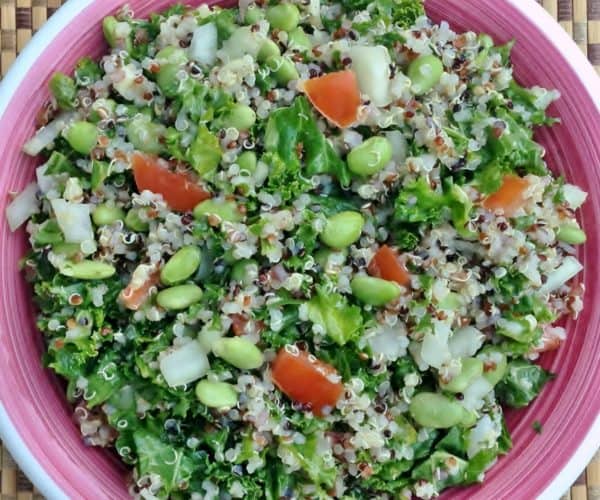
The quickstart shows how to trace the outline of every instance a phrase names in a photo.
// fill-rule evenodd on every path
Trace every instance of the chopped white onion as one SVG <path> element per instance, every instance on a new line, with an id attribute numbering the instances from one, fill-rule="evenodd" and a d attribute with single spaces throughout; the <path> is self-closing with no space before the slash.
<path id="1" fill-rule="evenodd" d="M 27 221 L 32 215 L 39 212 L 39 207 L 36 196 L 38 188 L 37 183 L 32 182 L 18 195 L 14 199 L 6 208 L 6 214 L 11 231 L 14 231 Z"/>
<path id="2" fill-rule="evenodd" d="M 55 199 L 50 201 L 53 210 L 60 228 L 63 233 L 66 242 L 73 243 L 80 243 L 90 240 L 94 240 L 94 232 L 90 215 L 90 205 L 78 203 L 70 203 L 63 199 Z"/>
<path id="3" fill-rule="evenodd" d="M 349 52 L 352 60 L 352 70 L 356 74 L 361 92 L 370 98 L 371 102 L 377 106 L 385 106 L 391 102 L 389 78 L 390 76 L 390 66 L 391 60 L 387 49 L 382 46 L 356 46 L 351 48 Z"/>
<path id="4" fill-rule="evenodd" d="M 369 345 L 373 354 L 382 356 L 389 361 L 394 361 L 405 355 L 408 344 L 408 340 L 406 336 L 396 328 L 390 327 L 384 327 L 373 336 L 368 339 Z"/>
<path id="5" fill-rule="evenodd" d="M 187 343 L 163 356 L 160 362 L 160 370 L 165 380 L 169 386 L 175 387 L 191 383 L 203 377 L 208 371 L 210 367 L 208 359 L 205 351 L 197 341 L 191 341 Z"/>
<path id="6" fill-rule="evenodd" d="M 578 187 L 574 185 L 570 184 L 565 184 L 562 188 L 562 192 L 565 199 L 570 208 L 575 209 L 579 208 L 583 204 L 587 198 L 587 193 L 582 190 Z"/>
<path id="7" fill-rule="evenodd" d="M 467 440 L 468 445 L 467 450 L 467 457 L 472 458 L 480 451 L 494 447 L 501 433 L 501 429 L 497 422 L 494 422 L 490 416 L 485 414 L 470 431 Z"/>
<path id="8" fill-rule="evenodd" d="M 308 3 L 307 9 L 309 16 L 309 20 L 311 25 L 317 28 L 322 28 L 321 12 L 320 14 L 321 5 L 320 0 L 309 0 L 309 5 Z"/>
<path id="9" fill-rule="evenodd" d="M 208 23 L 198 27 L 194 32 L 191 44 L 189 48 L 189 55 L 190 59 L 204 65 L 210 65 L 214 64 L 216 57 L 218 37 L 217 36 L 217 29 L 214 23 Z"/>
<path id="10" fill-rule="evenodd" d="M 575 258 L 571 256 L 566 256 L 559 267 L 549 274 L 546 283 L 539 289 L 544 293 L 548 293 L 558 289 L 579 273 L 583 268 L 582 264 Z"/>
<path id="11" fill-rule="evenodd" d="M 471 383 L 463 392 L 464 397 L 461 403 L 464 407 L 470 410 L 479 410 L 484 404 L 483 398 L 493 390 L 493 386 L 482 375 L 471 382 Z"/>
<path id="12" fill-rule="evenodd" d="M 76 113 L 70 112 L 59 115 L 56 119 L 37 131 L 33 138 L 26 142 L 23 147 L 23 151 L 30 156 L 36 156 L 43 150 L 54 142 L 59 136 L 62 131 L 77 115 Z"/>
<path id="13" fill-rule="evenodd" d="M 43 194 L 47 194 L 51 190 L 57 188 L 58 184 L 54 176 L 50 175 L 45 175 L 46 169 L 47 171 L 47 163 L 36 168 L 36 174 L 37 182 L 39 189 Z"/>
<path id="14" fill-rule="evenodd" d="M 385 135 L 390 142 L 392 146 L 392 159 L 398 164 L 402 164 L 407 157 L 408 145 L 405 137 L 403 133 L 397 130 L 385 132 Z"/>
<path id="15" fill-rule="evenodd" d="M 449 340 L 449 349 L 453 358 L 461 358 L 473 356 L 482 346 L 485 338 L 481 331 L 474 327 L 468 326 L 459 329 L 455 331 Z"/>
<path id="16" fill-rule="evenodd" d="M 422 344 L 420 354 L 423 360 L 431 366 L 439 369 L 444 364 L 451 360 L 451 354 L 448 345 L 448 340 L 450 333 L 450 328 L 445 324 L 439 321 L 434 321 L 434 332 L 425 334 Z"/>

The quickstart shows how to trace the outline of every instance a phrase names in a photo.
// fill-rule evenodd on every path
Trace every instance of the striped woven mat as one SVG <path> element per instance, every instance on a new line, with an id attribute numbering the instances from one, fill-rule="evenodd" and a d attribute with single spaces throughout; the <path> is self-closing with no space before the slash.
<path id="1" fill-rule="evenodd" d="M 4 75 L 17 55 L 33 35 L 65 0 L 0 0 L 0 74 Z M 538 0 L 574 39 L 600 74 L 600 0 Z M 42 498 L 15 464 L 7 451 L 0 442 L 0 500 L 29 500 Z M 563 500 L 600 500 L 600 452 L 564 497 Z"/>

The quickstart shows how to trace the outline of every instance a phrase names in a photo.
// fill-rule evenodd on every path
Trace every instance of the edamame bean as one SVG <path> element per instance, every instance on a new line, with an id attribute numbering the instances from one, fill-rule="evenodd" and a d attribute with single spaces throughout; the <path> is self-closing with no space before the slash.
<path id="1" fill-rule="evenodd" d="M 60 269 L 60 274 L 69 277 L 85 280 L 99 280 L 108 278 L 112 276 L 116 273 L 115 267 L 107 263 L 89 260 L 83 260 L 76 263 L 68 263 Z"/>
<path id="2" fill-rule="evenodd" d="M 49 83 L 49 87 L 59 107 L 64 110 L 74 109 L 77 92 L 75 81 L 73 79 L 61 72 L 55 72 Z"/>
<path id="3" fill-rule="evenodd" d="M 206 380 L 201 380 L 196 387 L 196 395 L 199 401 L 206 406 L 220 410 L 227 410 L 235 406 L 238 400 L 238 393 L 233 385 L 223 382 L 218 382 Z"/>
<path id="4" fill-rule="evenodd" d="M 221 121 L 223 128 L 234 128 L 243 131 L 249 130 L 254 124 L 256 120 L 256 115 L 253 109 L 248 106 L 240 104 L 236 104 L 222 117 Z"/>
<path id="5" fill-rule="evenodd" d="M 288 82 L 299 79 L 299 74 L 292 60 L 287 57 L 279 56 L 270 56 L 265 63 L 267 68 L 272 72 L 274 77 L 278 84 L 283 85 L 287 85 Z"/>
<path id="6" fill-rule="evenodd" d="M 487 347 L 477 354 L 477 358 L 481 360 L 484 368 L 483 373 L 483 377 L 493 386 L 500 382 L 506 373 L 508 363 L 507 360 L 507 356 L 503 353 L 492 348 Z"/>
<path id="7" fill-rule="evenodd" d="M 203 295 L 202 290 L 197 285 L 191 284 L 186 284 L 165 289 L 158 293 L 156 297 L 156 302 L 163 308 L 170 311 L 183 310 L 200 301 Z"/>
<path id="8" fill-rule="evenodd" d="M 77 121 L 69 126 L 65 133 L 65 137 L 70 146 L 76 151 L 81 154 L 86 155 L 90 154 L 92 150 L 96 147 L 98 139 L 98 133 L 96 125 L 85 121 Z"/>
<path id="9" fill-rule="evenodd" d="M 242 220 L 243 216 L 240 212 L 237 205 L 234 201 L 218 200 L 210 199 L 202 202 L 196 206 L 193 213 L 196 219 L 200 220 L 209 215 L 216 216 L 222 221 L 234 222 L 238 222 Z"/>
<path id="10" fill-rule="evenodd" d="M 494 45 L 493 39 L 488 35 L 483 33 L 479 34 L 477 38 L 479 43 L 484 49 L 488 49 L 492 48 Z"/>
<path id="11" fill-rule="evenodd" d="M 279 47 L 275 42 L 270 39 L 266 39 L 262 44 L 257 55 L 257 59 L 260 63 L 265 62 L 270 58 L 276 56 L 280 56 L 281 53 Z"/>
<path id="12" fill-rule="evenodd" d="M 75 243 L 71 243 L 61 242 L 62 243 L 57 243 L 52 246 L 52 250 L 54 253 L 63 255 L 68 258 L 72 258 L 80 254 L 81 249 L 80 248 L 80 244 Z"/>
<path id="13" fill-rule="evenodd" d="M 155 59 L 160 65 L 167 64 L 171 64 L 182 65 L 188 63 L 188 58 L 185 50 L 178 47 L 171 46 L 167 46 L 159 51 L 156 55 Z"/>
<path id="14" fill-rule="evenodd" d="M 257 158 L 256 154 L 252 151 L 246 151 L 239 155 L 236 161 L 240 168 L 240 170 L 244 170 L 252 174 L 255 172 L 257 164 Z"/>
<path id="15" fill-rule="evenodd" d="M 231 279 L 244 286 L 250 286 L 257 280 L 259 268 L 257 262 L 251 259 L 245 259 L 237 262 L 233 266 L 232 270 Z"/>
<path id="16" fill-rule="evenodd" d="M 149 229 L 149 224 L 140 218 L 140 211 L 144 209 L 140 208 L 131 208 L 128 212 L 125 218 L 125 224 L 127 228 L 133 231 L 138 232 L 147 232 Z"/>
<path id="17" fill-rule="evenodd" d="M 129 141 L 134 147 L 137 150 L 151 154 L 157 155 L 162 152 L 164 148 L 161 140 L 164 136 L 166 132 L 166 128 L 161 124 L 155 123 L 146 117 L 140 115 L 130 121 L 126 128 L 127 137 Z"/>
<path id="18" fill-rule="evenodd" d="M 445 382 L 440 379 L 440 386 L 443 390 L 455 393 L 463 392 L 472 381 L 483 373 L 483 363 L 480 359 L 474 358 L 463 358 L 461 361 L 462 365 L 460 373 L 453 377 L 449 382 Z"/>
<path id="19" fill-rule="evenodd" d="M 363 216 L 359 212 L 345 211 L 332 216 L 327 219 L 324 231 L 320 234 L 321 241 L 330 247 L 337 249 L 343 249 L 351 245 L 359 239 L 365 223 Z"/>
<path id="20" fill-rule="evenodd" d="M 351 150 L 347 158 L 348 167 L 354 173 L 361 176 L 367 176 L 375 174 L 381 170 L 391 161 L 393 150 L 391 143 L 386 137 L 371 137 L 358 146 Z"/>
<path id="21" fill-rule="evenodd" d="M 452 427 L 466 421 L 468 417 L 467 412 L 463 406 L 457 402 L 453 401 L 438 393 L 422 392 L 417 394 L 413 397 L 409 406 L 409 412 L 413 419 L 420 425 L 424 427 L 443 429 Z"/>
<path id="22" fill-rule="evenodd" d="M 295 4 L 284 3 L 275 6 L 269 7 L 266 13 L 266 17 L 272 29 L 277 29 L 287 31 L 291 31 L 298 25 L 300 18 L 300 13 Z"/>
<path id="23" fill-rule="evenodd" d="M 573 223 L 564 223 L 559 227 L 557 231 L 556 236 L 558 240 L 573 245 L 582 244 L 586 242 L 587 238 L 586 234 L 583 230 L 579 228 L 577 224 Z"/>
<path id="24" fill-rule="evenodd" d="M 255 5 L 250 5 L 247 10 L 244 19 L 244 24 L 250 25 L 255 24 L 264 18 L 265 16 L 264 10 Z"/>
<path id="25" fill-rule="evenodd" d="M 162 64 L 156 78 L 156 83 L 163 94 L 167 97 L 172 98 L 176 96 L 178 92 L 181 81 L 177 74 L 181 71 L 181 66 L 177 64 Z"/>
<path id="26" fill-rule="evenodd" d="M 307 35 L 301 27 L 297 27 L 288 33 L 288 42 L 287 44 L 290 49 L 301 52 L 306 52 L 312 50 L 312 43 Z"/>
<path id="27" fill-rule="evenodd" d="M 213 353 L 235 367 L 244 370 L 251 370 L 259 368 L 264 362 L 264 357 L 262 352 L 250 341 L 243 337 L 229 337 L 219 339 L 215 341 L 212 347 Z"/>
<path id="28" fill-rule="evenodd" d="M 199 268 L 202 256 L 199 248 L 195 246 L 185 246 L 180 249 L 173 255 L 162 269 L 160 274 L 161 282 L 166 285 L 174 285 L 191 277 Z"/>
<path id="29" fill-rule="evenodd" d="M 432 89 L 440 80 L 444 69 L 442 61 L 437 57 L 433 55 L 423 55 L 412 61 L 408 68 L 407 75 L 412 83 L 412 90 L 417 95 L 421 95 L 426 93 Z"/>
<path id="30" fill-rule="evenodd" d="M 125 215 L 122 209 L 114 205 L 105 203 L 100 205 L 96 206 L 92 213 L 92 219 L 94 223 L 98 226 L 109 225 L 119 220 L 124 219 Z"/>
<path id="31" fill-rule="evenodd" d="M 353 278 L 351 282 L 351 287 L 353 295 L 360 301 L 373 306 L 382 306 L 394 300 L 400 296 L 402 289 L 397 283 L 369 276 L 364 275 Z"/>

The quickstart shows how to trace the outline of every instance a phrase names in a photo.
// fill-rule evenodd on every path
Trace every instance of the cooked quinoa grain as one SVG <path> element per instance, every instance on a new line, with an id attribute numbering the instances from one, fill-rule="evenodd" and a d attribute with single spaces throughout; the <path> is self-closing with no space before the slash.
<path id="1" fill-rule="evenodd" d="M 485 472 L 512 446 L 501 408 L 527 406 L 552 376 L 534 361 L 569 339 L 557 321 L 564 316 L 577 317 L 583 306 L 583 285 L 573 280 L 581 269 L 576 246 L 586 241 L 575 215 L 587 194 L 553 175 L 545 165 L 543 147 L 533 140 L 533 129 L 558 121 L 545 113 L 559 93 L 540 88 L 523 88 L 513 79 L 509 45 L 496 46 L 487 34 L 454 33 L 446 23 L 432 24 L 418 0 L 355 2 L 243 2 L 235 9 L 175 6 L 148 19 L 137 19 L 126 6 L 102 22 L 110 51 L 98 61 L 82 58 L 71 77 L 58 72 L 50 82 L 51 98 L 40 113 L 40 128 L 23 150 L 43 158 L 34 183 L 14 200 L 7 213 L 12 228 L 26 223 L 31 249 L 22 264 L 39 308 L 38 326 L 47 344 L 46 364 L 68 382 L 67 393 L 86 445 L 112 447 L 134 471 L 129 491 L 134 498 L 424 498 L 432 498 L 448 487 L 483 481 Z"/>

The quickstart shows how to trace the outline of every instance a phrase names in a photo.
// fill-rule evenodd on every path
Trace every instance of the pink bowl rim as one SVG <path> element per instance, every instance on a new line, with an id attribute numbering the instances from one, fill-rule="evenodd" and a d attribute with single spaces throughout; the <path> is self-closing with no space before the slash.
<path id="1" fill-rule="evenodd" d="M 44 25 L 34 36 L 14 62 L 8 73 L 0 83 L 0 119 L 3 116 L 13 96 L 29 71 L 37 61 L 48 44 L 79 14 L 96 0 L 68 0 Z M 533 0 L 504 0 L 537 26 L 552 42 L 584 86 L 600 112 L 600 81 L 594 69 L 576 44 L 552 17 L 538 4 Z M 4 406 L 0 401 L 0 438 L 15 460 L 39 491 L 48 499 L 64 499 L 68 498 L 50 475 L 45 471 L 31 451 L 26 446 L 19 432 L 11 420 Z M 592 458 L 600 442 L 600 415 L 597 415 L 586 436 L 561 471 L 538 497 L 543 500 L 557 498 L 570 487 Z"/>

